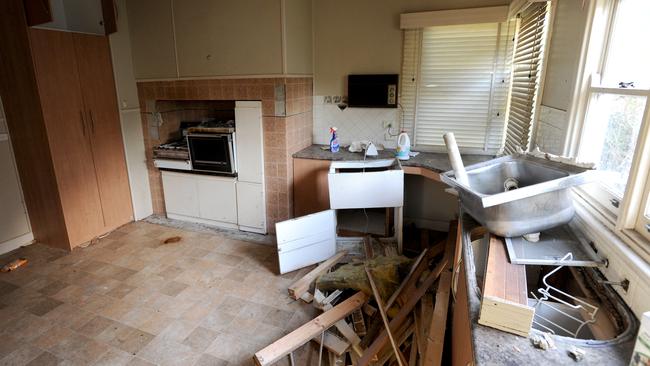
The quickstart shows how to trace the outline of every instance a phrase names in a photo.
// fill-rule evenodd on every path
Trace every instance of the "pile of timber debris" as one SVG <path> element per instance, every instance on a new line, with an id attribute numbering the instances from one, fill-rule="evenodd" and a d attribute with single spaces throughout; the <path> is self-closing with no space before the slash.
<path id="1" fill-rule="evenodd" d="M 348 263 L 333 269 L 347 254 L 344 250 L 325 261 L 291 286 L 288 290 L 291 297 L 307 302 L 322 310 L 322 314 L 253 355 L 255 364 L 261 366 L 271 365 L 289 356 L 293 365 L 292 352 L 311 341 L 318 343 L 321 353 L 325 353 L 331 365 L 397 365 L 401 366 L 424 365 L 441 365 L 452 275 L 452 265 L 458 254 L 457 222 L 450 223 L 450 230 L 447 239 L 423 250 L 414 260 L 392 253 L 382 256 L 376 256 L 367 248 L 365 260 Z"/>

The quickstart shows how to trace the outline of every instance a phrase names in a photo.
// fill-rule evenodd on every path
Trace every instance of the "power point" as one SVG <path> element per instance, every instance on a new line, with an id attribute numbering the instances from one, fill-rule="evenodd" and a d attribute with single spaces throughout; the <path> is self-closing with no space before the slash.
<path id="1" fill-rule="evenodd" d="M 389 129 L 393 127 L 391 121 L 382 121 L 383 128 L 385 129 Z"/>

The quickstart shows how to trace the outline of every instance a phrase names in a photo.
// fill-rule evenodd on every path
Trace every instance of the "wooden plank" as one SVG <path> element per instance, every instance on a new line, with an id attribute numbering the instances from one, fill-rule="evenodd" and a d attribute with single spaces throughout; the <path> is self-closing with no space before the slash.
<path id="1" fill-rule="evenodd" d="M 504 243 L 501 238 L 491 235 L 489 243 L 488 252 L 480 314 L 478 322 L 481 324 L 522 336 L 527 336 L 531 328 L 534 315 L 534 308 L 528 306 L 527 297 L 526 277 L 525 266 L 512 264 L 508 261 Z"/>
<path id="2" fill-rule="evenodd" d="M 451 344 L 452 354 L 452 365 L 474 365 L 474 356 L 473 345 L 471 335 L 471 327 L 469 313 L 468 292 L 465 271 L 461 269 L 459 274 L 455 299 L 452 323 L 452 340 Z"/>
<path id="3" fill-rule="evenodd" d="M 357 293 L 334 307 L 330 310 L 325 312 L 287 335 L 277 340 L 270 345 L 259 351 L 254 355 L 253 359 L 256 365 L 260 366 L 271 365 L 292 352 L 299 347 L 328 329 L 340 320 L 344 318 L 363 305 L 368 300 L 368 296 L 361 292 Z"/>
<path id="4" fill-rule="evenodd" d="M 400 366 L 406 366 L 406 361 L 405 363 L 404 357 L 401 352 L 393 337 L 392 333 L 390 329 L 389 323 L 381 296 L 378 290 L 369 268 L 366 265 L 365 270 L 373 292 L 374 297 L 380 312 L 381 317 L 383 322 L 391 344 L 399 365 Z"/>
<path id="5" fill-rule="evenodd" d="M 414 271 L 414 276 L 411 276 L 412 282 L 406 285 L 406 291 L 400 297 L 404 299 L 404 304 L 395 316 L 391 321 L 389 327 L 392 330 L 398 328 L 411 312 L 426 292 L 433 284 L 442 272 L 449 267 L 449 259 L 448 257 L 452 251 L 450 249 L 435 268 L 429 272 L 420 286 L 416 287 L 417 282 L 422 272 L 418 274 L 418 270 Z M 365 366 L 369 364 L 373 358 L 387 342 L 387 335 L 384 330 L 366 350 L 359 361 L 359 366 Z M 452 246 L 456 245 L 458 236 L 457 226 L 452 227 L 447 238 L 447 246 Z M 429 260 L 425 260 L 423 265 L 421 271 L 428 269 Z"/>
<path id="6" fill-rule="evenodd" d="M 441 274 L 436 295 L 435 306 L 428 330 L 426 341 L 426 350 L 424 354 L 424 364 L 432 366 L 441 365 L 447 319 L 447 314 L 449 303 L 449 295 L 451 287 L 451 282 L 452 272 L 446 271 Z"/>
<path id="7" fill-rule="evenodd" d="M 362 310 L 358 309 L 360 310 L 357 310 L 350 315 L 352 315 L 353 327 L 355 331 L 359 336 L 363 336 L 366 335 L 367 329 L 366 331 L 365 319 L 364 319 Z"/>
<path id="8" fill-rule="evenodd" d="M 288 292 L 291 297 L 296 300 L 302 296 L 305 292 L 309 290 L 311 283 L 315 281 L 317 277 L 324 273 L 341 260 L 347 253 L 347 251 L 342 251 L 337 253 L 317 266 L 316 268 L 311 271 L 288 288 Z"/>
<path id="9" fill-rule="evenodd" d="M 434 258 L 444 251 L 444 246 L 441 242 L 435 246 L 424 251 L 420 255 L 416 260 L 410 270 L 409 273 L 402 282 L 398 288 L 385 304 L 388 308 L 392 307 L 399 298 L 405 299 L 402 294 L 406 289 L 415 285 L 421 275 L 427 268 L 427 264 Z"/>
<path id="10" fill-rule="evenodd" d="M 325 333 L 323 343 L 323 347 L 335 355 L 339 356 L 346 352 L 351 345 L 343 339 L 328 330 Z M 312 340 L 320 345 L 321 338 L 320 334 L 314 338 Z"/>

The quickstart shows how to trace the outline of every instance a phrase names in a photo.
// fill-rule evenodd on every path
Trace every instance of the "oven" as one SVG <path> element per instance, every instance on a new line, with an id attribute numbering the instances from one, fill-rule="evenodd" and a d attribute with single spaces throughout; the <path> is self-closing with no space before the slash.
<path id="1" fill-rule="evenodd" d="M 188 134 L 188 141 L 192 170 L 204 172 L 216 173 L 235 176 L 237 171 L 236 166 L 235 132 L 231 133 L 192 133 Z"/>

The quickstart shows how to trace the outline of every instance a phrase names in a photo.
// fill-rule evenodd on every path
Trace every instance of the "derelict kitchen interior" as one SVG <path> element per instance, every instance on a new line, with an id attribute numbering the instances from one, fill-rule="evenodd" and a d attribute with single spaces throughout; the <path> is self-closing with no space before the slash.
<path id="1" fill-rule="evenodd" d="M 1 363 L 16 365 L 285 365 L 366 365 L 569 364 L 646 365 L 650 359 L 650 250 L 650 133 L 650 56 L 644 42 L 650 32 L 645 16 L 650 9 L 645 0 L 471 0 L 467 1 L 169 0 L 6 0 L 0 6 L 0 188 L 0 301 Z"/>

